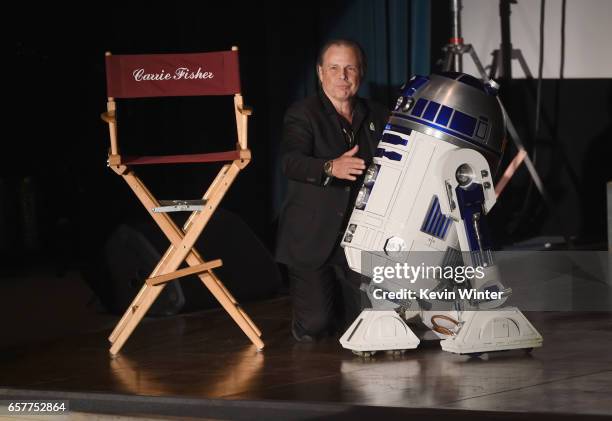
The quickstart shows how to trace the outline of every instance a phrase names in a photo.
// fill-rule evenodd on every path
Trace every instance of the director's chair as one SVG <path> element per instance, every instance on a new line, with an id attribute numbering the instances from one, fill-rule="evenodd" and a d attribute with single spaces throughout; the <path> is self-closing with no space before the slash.
<path id="1" fill-rule="evenodd" d="M 247 145 L 247 123 L 252 111 L 244 106 L 240 88 L 238 48 L 233 46 L 231 51 L 189 54 L 113 55 L 106 53 L 107 109 L 101 118 L 109 124 L 110 140 L 109 167 L 124 179 L 169 240 L 171 244 L 109 337 L 111 343 L 110 354 L 117 354 L 167 283 L 188 275 L 197 275 L 256 347 L 260 350 L 264 347 L 260 331 L 215 274 L 213 269 L 223 265 L 220 259 L 205 262 L 193 246 L 220 202 L 240 171 L 248 165 L 251 155 Z M 128 157 L 121 155 L 118 145 L 116 106 L 115 98 L 134 98 L 180 96 L 201 96 L 206 95 L 233 95 L 238 142 L 234 151 L 184 155 Z M 200 200 L 176 201 L 158 201 L 135 173 L 134 167 L 138 165 L 150 165 L 203 163 L 226 162 Z M 193 211 L 181 230 L 168 213 L 174 211 Z M 179 269 L 184 261 L 189 267 Z"/>

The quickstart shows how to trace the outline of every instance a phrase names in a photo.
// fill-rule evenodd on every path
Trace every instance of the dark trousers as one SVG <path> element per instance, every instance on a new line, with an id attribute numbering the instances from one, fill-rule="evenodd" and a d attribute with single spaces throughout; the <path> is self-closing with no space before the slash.
<path id="1" fill-rule="evenodd" d="M 293 308 L 293 319 L 294 327 L 299 334 L 307 334 L 315 337 L 334 332 L 342 333 L 354 320 L 360 313 L 362 309 L 362 294 L 360 290 L 360 285 L 364 277 L 358 273 L 349 269 L 342 247 L 337 247 L 336 252 L 324 266 L 316 270 L 304 270 L 288 267 L 288 271 Z"/>

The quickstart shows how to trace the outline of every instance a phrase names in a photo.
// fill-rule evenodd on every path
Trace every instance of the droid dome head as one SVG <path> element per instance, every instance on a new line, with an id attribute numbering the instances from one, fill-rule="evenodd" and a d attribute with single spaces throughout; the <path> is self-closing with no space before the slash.
<path id="1" fill-rule="evenodd" d="M 470 75 L 456 72 L 435 73 L 429 76 L 413 76 L 402 88 L 389 122 L 390 125 L 395 125 L 417 131 L 458 146 L 477 150 L 487 158 L 492 171 L 497 170 L 506 142 L 506 128 L 502 109 L 497 99 L 498 86 L 494 81 L 484 82 Z"/>

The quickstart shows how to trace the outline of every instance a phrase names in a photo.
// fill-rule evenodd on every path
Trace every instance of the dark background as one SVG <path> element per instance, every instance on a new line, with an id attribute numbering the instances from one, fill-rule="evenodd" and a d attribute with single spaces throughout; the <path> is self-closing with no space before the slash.
<path id="1" fill-rule="evenodd" d="M 419 11 L 423 1 L 335 1 L 287 3 L 263 2 L 174 3 L 166 6 L 144 3 L 73 6 L 69 10 L 56 5 L 17 9 L 11 14 L 14 51 L 8 64 L 10 97 L 0 172 L 0 251 L 3 262 L 0 275 L 13 275 L 38 262 L 48 262 L 58 273 L 91 265 L 119 223 L 153 223 L 123 181 L 107 168 L 108 128 L 98 117 L 106 108 L 104 61 L 105 50 L 116 54 L 215 51 L 239 45 L 244 99 L 255 111 L 249 123 L 249 143 L 254 159 L 232 187 L 220 207 L 241 220 L 269 253 L 274 250 L 275 229 L 284 189 L 279 171 L 278 150 L 283 112 L 289 104 L 316 90 L 314 66 L 317 49 L 328 37 L 347 36 L 363 44 L 369 59 L 369 72 L 361 92 L 391 107 L 398 87 L 413 71 L 434 70 L 450 34 L 450 18 L 447 1 L 434 1 L 426 12 Z M 564 231 L 572 236 L 577 248 L 606 249 L 606 217 L 605 182 L 612 178 L 609 158 L 612 123 L 612 79 L 544 79 L 541 131 L 534 137 L 536 80 L 501 80 L 501 95 L 530 152 L 536 150 L 537 166 L 562 221 L 559 225 L 532 186 L 524 166 L 519 170 L 490 216 L 498 247 L 509 247 L 531 238 L 546 236 L 561 244 Z M 231 149 L 236 140 L 231 98 L 187 98 L 118 102 L 119 143 L 123 153 L 154 154 L 219 151 Z M 219 167 L 200 165 L 189 166 L 143 168 L 139 173 L 158 199 L 198 199 Z M 510 145 L 503 160 L 508 163 L 516 152 Z M 240 242 L 240 233 L 233 232 L 225 241 Z"/>

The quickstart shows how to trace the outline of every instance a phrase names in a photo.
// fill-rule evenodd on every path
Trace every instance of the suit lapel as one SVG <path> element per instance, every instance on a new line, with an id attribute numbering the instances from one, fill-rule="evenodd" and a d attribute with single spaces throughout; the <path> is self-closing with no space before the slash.
<path id="1" fill-rule="evenodd" d="M 365 137 L 367 140 L 366 145 L 360 145 L 360 149 L 364 147 L 368 148 L 360 154 L 366 161 L 370 161 L 374 155 L 374 149 L 376 146 L 376 139 L 374 139 L 375 131 L 370 130 L 370 125 L 374 123 L 367 117 L 371 117 L 369 115 L 367 106 L 361 98 L 357 98 L 353 118 L 353 127 L 355 135 L 358 139 L 363 138 L 363 135 L 359 132 L 364 130 Z"/>
<path id="2" fill-rule="evenodd" d="M 338 119 L 337 113 L 333 105 L 322 90 L 320 88 L 318 91 L 319 98 L 322 104 L 326 114 L 329 121 L 333 127 L 333 131 L 335 135 L 335 141 L 330 145 L 335 149 L 339 155 L 346 152 L 346 143 L 344 135 L 342 131 L 342 127 Z"/>

